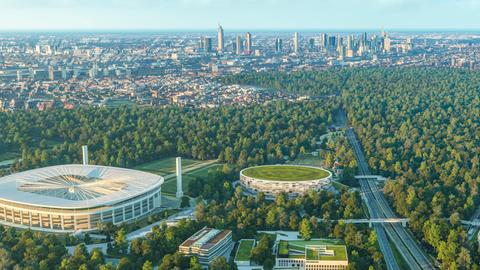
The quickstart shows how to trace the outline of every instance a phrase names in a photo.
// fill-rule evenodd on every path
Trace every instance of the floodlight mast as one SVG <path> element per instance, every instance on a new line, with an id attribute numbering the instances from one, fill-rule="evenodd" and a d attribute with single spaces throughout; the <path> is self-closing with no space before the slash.
<path id="1" fill-rule="evenodd" d="M 83 161 L 83 165 L 87 165 L 89 164 L 88 155 L 88 147 L 89 146 L 85 145 L 83 146 L 82 147 Z"/>

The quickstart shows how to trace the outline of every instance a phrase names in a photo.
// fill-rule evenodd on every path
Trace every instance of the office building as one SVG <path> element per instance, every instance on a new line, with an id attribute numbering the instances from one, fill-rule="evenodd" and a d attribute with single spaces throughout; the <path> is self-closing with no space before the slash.
<path id="1" fill-rule="evenodd" d="M 204 40 L 204 48 L 205 52 L 211 52 L 213 51 L 212 38 L 210 37 L 205 37 Z"/>
<path id="2" fill-rule="evenodd" d="M 222 52 L 223 52 L 225 48 L 224 37 L 224 31 L 221 25 L 219 25 L 218 30 L 218 40 L 217 51 Z"/>
<path id="3" fill-rule="evenodd" d="M 384 52 L 389 53 L 391 50 L 391 42 L 389 37 L 384 37 L 383 40 L 383 48 Z"/>
<path id="4" fill-rule="evenodd" d="M 179 247 L 179 252 L 189 256 L 196 256 L 203 267 L 207 268 L 214 258 L 219 257 L 224 257 L 228 260 L 234 245 L 232 238 L 232 232 L 229 230 L 219 230 L 205 227 L 194 234 L 182 243 Z"/>
<path id="5" fill-rule="evenodd" d="M 297 54 L 299 53 L 299 36 L 298 32 L 295 32 L 294 35 L 293 39 L 294 53 Z"/>
<path id="6" fill-rule="evenodd" d="M 308 241 L 300 240 L 279 240 L 277 243 L 277 250 L 274 269 L 291 270 L 345 270 L 348 266 L 348 255 L 346 246 L 337 241 L 330 239 L 326 240 L 320 239 L 313 239 Z"/>
<path id="7" fill-rule="evenodd" d="M 275 42 L 275 52 L 278 53 L 282 52 L 283 43 L 281 38 L 277 38 Z"/>
<path id="8" fill-rule="evenodd" d="M 242 45 L 242 41 L 240 36 L 237 36 L 236 39 L 235 45 L 236 53 L 237 55 L 241 55 L 242 53 L 243 46 Z"/>
<path id="9" fill-rule="evenodd" d="M 246 34 L 245 49 L 245 53 L 247 54 L 251 54 L 252 50 L 252 36 L 250 32 L 247 32 Z"/>
<path id="10" fill-rule="evenodd" d="M 328 35 L 326 33 L 322 33 L 324 34 L 321 34 L 320 41 L 320 46 L 324 48 L 327 48 L 328 46 Z"/>

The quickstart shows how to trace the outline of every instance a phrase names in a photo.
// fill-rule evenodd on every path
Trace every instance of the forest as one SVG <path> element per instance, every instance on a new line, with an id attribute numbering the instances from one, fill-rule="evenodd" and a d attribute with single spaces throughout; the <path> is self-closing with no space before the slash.
<path id="1" fill-rule="evenodd" d="M 250 165 L 280 163 L 316 148 L 317 141 L 333 122 L 333 112 L 342 106 L 362 143 L 371 171 L 389 177 L 384 187 L 384 193 L 398 215 L 410 218 L 408 225 L 425 250 L 439 260 L 441 269 L 479 269 L 480 254 L 477 241 L 469 241 L 460 220 L 468 220 L 480 203 L 480 169 L 480 74 L 474 71 L 425 68 L 347 68 L 287 73 L 247 73 L 220 78 L 220 82 L 261 86 L 269 89 L 310 96 L 310 100 L 299 102 L 276 101 L 266 105 L 230 106 L 207 109 L 159 107 L 80 108 L 72 110 L 50 110 L 39 112 L 0 113 L 0 148 L 8 152 L 18 152 L 21 158 L 11 167 L 14 172 L 48 165 L 80 162 L 80 145 L 89 144 L 92 163 L 128 167 L 165 157 L 177 155 L 199 159 L 216 159 L 233 165 L 235 171 Z M 320 193 L 287 202 L 280 197 L 273 202 L 266 202 L 260 197 L 239 197 L 231 185 L 231 176 L 221 175 L 197 181 L 212 186 L 223 186 L 216 191 L 191 188 L 209 202 L 198 205 L 197 212 L 198 224 L 184 224 L 190 229 L 203 225 L 232 229 L 237 237 L 252 236 L 253 228 L 313 228 L 312 235 L 342 237 L 358 258 L 352 269 L 383 268 L 381 255 L 371 241 L 370 230 L 337 224 L 315 224 L 311 216 L 329 219 L 359 216 L 361 210 L 359 194 L 342 192 L 337 196 L 327 193 Z M 9 269 L 20 259 L 37 256 L 36 267 L 30 268 L 22 264 L 19 269 L 55 269 L 56 264 L 68 269 L 71 259 L 88 269 L 110 269 L 101 262 L 91 265 L 87 261 L 101 254 L 87 254 L 80 245 L 76 256 L 66 256 L 60 240 L 30 232 L 16 232 L 9 229 L 0 229 L 2 258 L 11 258 Z M 198 263 L 176 254 L 174 249 L 164 249 L 162 254 L 147 254 L 123 259 L 124 269 L 149 268 L 154 255 L 161 269 L 175 267 L 196 269 Z M 338 156 L 344 161 L 349 175 L 356 166 L 347 142 L 341 139 L 326 142 L 325 148 L 330 149 L 324 156 L 326 164 L 331 165 Z M 159 228 L 159 232 L 169 235 L 172 246 L 186 236 L 180 232 Z M 124 252 L 121 232 L 115 251 Z M 305 217 L 298 216 L 299 204 L 304 205 Z M 218 261 L 224 267 L 229 263 Z M 266 217 L 259 221 L 257 215 Z M 148 243 L 156 245 L 155 239 Z"/>
<path id="2" fill-rule="evenodd" d="M 370 167 L 373 171 L 391 178 L 383 190 L 399 215 L 410 218 L 409 226 L 425 248 L 441 262 L 442 269 L 478 269 L 480 260 L 477 241 L 468 241 L 466 230 L 460 223 L 461 219 L 469 219 L 480 203 L 479 187 L 480 183 L 479 157 L 480 149 L 480 74 L 474 71 L 445 69 L 423 68 L 375 68 L 359 69 L 338 69 L 334 71 L 300 72 L 289 74 L 242 74 L 224 79 L 223 82 L 271 87 L 295 93 L 309 94 L 313 97 L 320 93 L 337 93 L 339 100 L 347 112 L 350 123 L 355 129 L 362 143 Z"/>
<path id="3" fill-rule="evenodd" d="M 241 106 L 232 106 L 209 109 L 199 109 L 172 107 L 161 108 L 157 107 L 141 108 L 137 107 L 101 108 L 81 108 L 73 110 L 51 110 L 43 112 L 29 111 L 9 113 L 0 113 L 0 121 L 3 127 L 0 131 L 0 150 L 21 152 L 21 160 L 12 166 L 12 171 L 18 171 L 55 164 L 79 163 L 81 159 L 81 145 L 89 145 L 91 163 L 115 166 L 130 167 L 150 161 L 178 155 L 202 160 L 213 159 L 231 164 L 236 164 L 239 168 L 267 163 L 281 163 L 288 159 L 293 159 L 300 153 L 315 147 L 316 139 L 326 132 L 326 128 L 331 121 L 331 111 L 336 105 L 334 101 L 310 101 L 298 103 L 279 101 L 267 105 Z"/>

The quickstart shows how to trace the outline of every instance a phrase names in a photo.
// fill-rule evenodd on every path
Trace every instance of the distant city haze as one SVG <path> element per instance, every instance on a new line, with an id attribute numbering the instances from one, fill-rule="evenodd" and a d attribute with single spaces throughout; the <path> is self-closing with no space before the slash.
<path id="1" fill-rule="evenodd" d="M 189 30 L 214 29 L 219 22 L 226 30 L 231 29 L 285 29 L 333 29 L 379 29 L 382 25 L 385 29 L 412 30 L 480 30 L 480 20 L 477 20 L 480 9 L 480 1 L 474 0 L 301 0 L 148 0 L 0 0 L 0 31 L 31 30 Z"/>

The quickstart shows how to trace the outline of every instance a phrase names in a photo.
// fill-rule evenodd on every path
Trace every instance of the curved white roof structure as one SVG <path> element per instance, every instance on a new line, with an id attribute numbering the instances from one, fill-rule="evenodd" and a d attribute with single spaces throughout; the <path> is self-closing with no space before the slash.
<path id="1" fill-rule="evenodd" d="M 61 165 L 31 170 L 0 178 L 0 200 L 8 201 L 38 207 L 69 209 L 84 209 L 112 205 L 146 193 L 159 187 L 164 181 L 163 177 L 157 175 L 129 169 L 92 165 Z"/>

